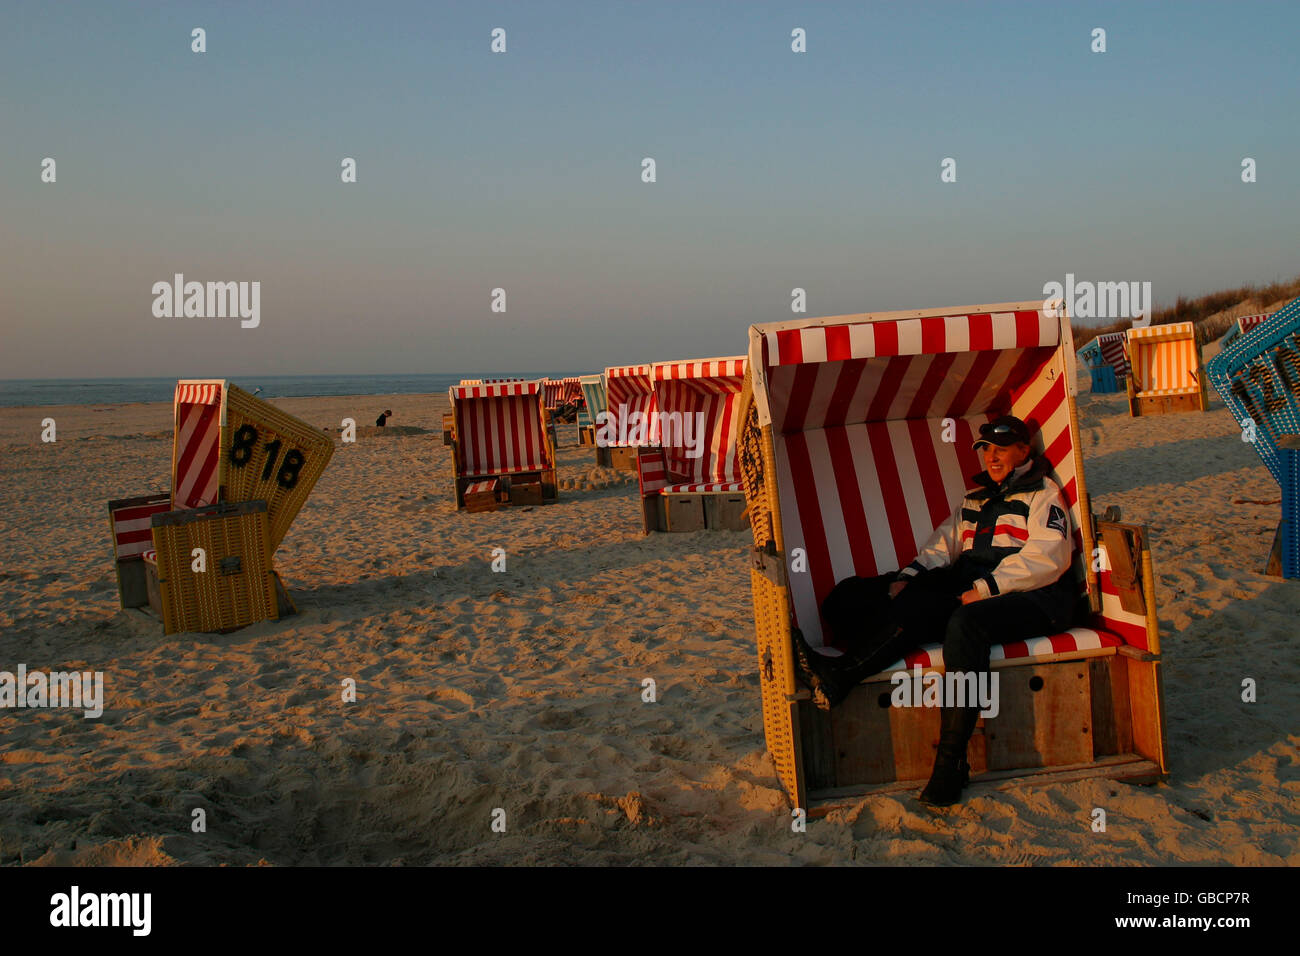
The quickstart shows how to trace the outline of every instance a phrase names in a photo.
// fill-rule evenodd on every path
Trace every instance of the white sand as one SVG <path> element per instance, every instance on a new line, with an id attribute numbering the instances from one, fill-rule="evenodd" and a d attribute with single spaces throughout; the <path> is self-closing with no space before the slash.
<path id="1" fill-rule="evenodd" d="M 872 798 L 795 833 L 763 742 L 744 532 L 642 535 L 635 486 L 563 491 L 558 505 L 470 516 L 452 511 L 449 457 L 438 433 L 445 397 L 408 395 L 284 400 L 276 403 L 322 428 L 394 409 L 393 425 L 429 428 L 426 435 L 362 435 L 355 446 L 341 446 L 276 557 L 302 614 L 226 635 L 169 636 L 118 611 L 105 501 L 166 488 L 170 454 L 169 405 L 0 409 L 4 513 L 0 668 L 104 670 L 108 706 L 99 721 L 69 711 L 0 710 L 0 863 L 777 863 L 1300 863 L 1300 670 L 1294 644 L 1300 585 L 1259 574 L 1279 516 L 1279 490 L 1217 400 L 1210 413 L 1129 419 L 1123 397 L 1081 395 L 1079 412 L 1094 510 L 1113 504 L 1153 529 L 1172 782 L 1148 788 L 1099 781 L 995 790 L 975 787 L 960 807 L 930 813 L 910 795 Z M 578 447 L 573 426 L 561 426 L 560 477 L 576 478 L 593 470 L 593 451 Z M 59 442 L 39 442 L 40 419 L 57 418 Z M 1259 703 L 1240 702 L 1242 678 L 1259 681 Z M 490 571 L 491 548 L 507 549 L 507 573 Z M 1092 807 L 1107 808 L 1108 831 L 1091 832 Z M 341 703 L 340 681 L 355 678 L 360 700 Z M 642 703 L 642 678 L 657 681 L 658 703 Z M 207 833 L 190 832 L 193 808 L 206 809 Z M 506 810 L 506 833 L 491 832 L 491 812 Z"/>

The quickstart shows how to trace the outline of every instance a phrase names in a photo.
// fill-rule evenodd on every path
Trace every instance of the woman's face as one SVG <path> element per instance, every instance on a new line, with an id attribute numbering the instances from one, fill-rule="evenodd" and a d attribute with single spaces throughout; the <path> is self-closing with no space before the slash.
<path id="1" fill-rule="evenodd" d="M 1006 446 L 1000 446 L 989 443 L 983 446 L 985 466 L 990 477 L 996 482 L 1000 483 L 1029 457 L 1029 446 L 1021 442 Z"/>

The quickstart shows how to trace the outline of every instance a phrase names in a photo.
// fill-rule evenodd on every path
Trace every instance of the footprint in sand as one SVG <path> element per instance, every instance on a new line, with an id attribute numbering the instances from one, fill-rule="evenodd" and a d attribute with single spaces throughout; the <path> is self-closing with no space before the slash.
<path id="1" fill-rule="evenodd" d="M 435 700 L 445 705 L 454 712 L 462 712 L 473 709 L 475 705 L 473 697 L 460 689 L 448 687 L 438 687 L 427 694 L 426 699 Z"/>

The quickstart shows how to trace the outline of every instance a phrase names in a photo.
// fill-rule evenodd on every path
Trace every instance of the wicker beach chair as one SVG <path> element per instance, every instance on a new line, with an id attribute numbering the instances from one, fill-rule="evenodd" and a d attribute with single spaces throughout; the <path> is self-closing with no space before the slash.
<path id="1" fill-rule="evenodd" d="M 1126 353 L 1131 370 L 1127 386 L 1131 416 L 1208 410 L 1208 402 L 1200 345 L 1193 322 L 1183 322 L 1161 325 L 1129 328 L 1126 334 Z"/>
<path id="2" fill-rule="evenodd" d="M 604 374 L 609 428 L 603 429 L 597 424 L 596 433 L 598 444 L 603 434 L 612 435 L 603 443 L 608 452 L 608 460 L 600 462 L 626 472 L 637 473 L 637 453 L 640 448 L 654 449 L 659 447 L 658 420 L 656 414 L 656 397 L 650 364 L 607 368 Z"/>
<path id="3" fill-rule="evenodd" d="M 493 494 L 512 504 L 539 504 L 557 499 L 555 448 L 548 415 L 543 405 L 543 380 L 490 382 L 477 385 L 456 385 L 449 390 L 453 429 L 450 443 L 453 467 L 456 510 L 492 510 L 486 498 L 473 498 L 467 502 L 466 492 L 476 495 Z"/>
<path id="4" fill-rule="evenodd" d="M 747 527 L 746 510 L 738 456 L 739 406 L 746 361 L 743 357 L 656 363 L 651 368 L 658 414 L 661 448 L 641 450 L 638 461 L 638 484 L 642 495 L 643 531 L 738 530 Z M 689 438 L 696 454 L 686 445 Z"/>
<path id="5" fill-rule="evenodd" d="M 751 571 L 763 712 L 768 749 L 792 804 L 814 813 L 870 792 L 914 787 L 925 780 L 933 765 L 940 720 L 937 709 L 889 707 L 893 675 L 919 664 L 926 671 L 942 669 L 941 645 L 924 648 L 861 684 L 830 713 L 818 709 L 795 677 L 791 633 L 796 626 L 812 647 L 824 646 L 819 606 L 834 585 L 846 576 L 883 574 L 907 565 L 983 466 L 971 446 L 980 424 L 1009 412 L 1028 422 L 1070 504 L 1075 576 L 1089 612 L 1078 628 L 993 648 L 993 665 L 1000 677 L 1000 714 L 982 719 L 969 748 L 975 783 L 1021 777 L 1061 781 L 1097 775 L 1148 782 L 1166 774 L 1159 643 L 1151 563 L 1144 527 L 1099 521 L 1089 512 L 1074 403 L 1074 353 L 1068 317 L 1053 317 L 1040 301 L 940 310 L 853 315 L 753 326 L 741 408 L 740 459 L 754 538 Z"/>
<path id="6" fill-rule="evenodd" d="M 1241 335 L 1252 330 L 1270 317 L 1274 313 L 1262 313 L 1238 317 L 1219 339 L 1221 349 L 1225 349 Z"/>
<path id="7" fill-rule="evenodd" d="M 273 556 L 334 452 L 332 437 L 223 380 L 181 380 L 175 390 L 171 492 L 166 496 L 110 501 L 122 607 L 140 607 L 137 576 L 144 575 L 148 602 L 163 620 L 165 633 L 181 630 L 225 631 L 294 610 L 273 566 Z M 149 531 L 149 547 L 141 547 L 145 520 Z M 138 549 L 139 570 L 128 551 Z"/>
<path id="8" fill-rule="evenodd" d="M 1282 515 L 1265 572 L 1291 579 L 1300 578 L 1300 298 L 1262 321 L 1254 322 L 1206 365 L 1207 375 L 1274 477 L 1282 490 Z"/>
<path id="9" fill-rule="evenodd" d="M 1128 374 L 1128 364 L 1124 349 L 1125 332 L 1115 332 L 1101 334 L 1090 341 L 1078 351 L 1079 360 L 1090 373 L 1091 381 L 1091 391 L 1098 394 L 1118 392 L 1123 386 Z"/>
<path id="10" fill-rule="evenodd" d="M 603 373 L 578 377 L 578 384 L 581 401 L 577 419 L 580 444 L 597 448 L 597 464 L 608 464 L 608 450 L 597 447 L 595 432 L 597 416 L 606 411 L 605 387 Z"/>

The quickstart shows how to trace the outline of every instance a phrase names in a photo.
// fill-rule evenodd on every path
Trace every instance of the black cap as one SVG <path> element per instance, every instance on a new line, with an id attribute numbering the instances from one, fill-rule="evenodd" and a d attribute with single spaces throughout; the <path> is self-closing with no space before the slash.
<path id="1" fill-rule="evenodd" d="M 1004 447 L 1017 443 L 1030 444 L 1030 437 L 1028 428 L 1022 420 L 1010 415 L 1005 415 L 980 426 L 979 432 L 980 436 L 973 444 L 973 449 L 978 451 L 982 445 L 992 444 Z"/>

